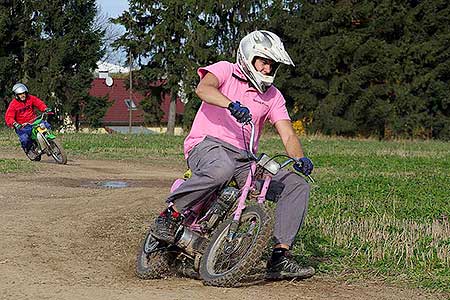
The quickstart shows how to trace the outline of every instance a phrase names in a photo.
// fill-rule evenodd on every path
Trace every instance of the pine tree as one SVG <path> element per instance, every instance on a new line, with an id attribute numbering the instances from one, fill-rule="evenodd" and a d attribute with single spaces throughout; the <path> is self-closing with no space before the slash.
<path id="1" fill-rule="evenodd" d="M 175 118 L 174 110 L 176 98 L 179 90 L 180 83 L 185 76 L 187 71 L 192 67 L 192 63 L 186 50 L 190 41 L 194 13 L 191 8 L 193 2 L 177 0 L 173 1 L 131 1 L 130 9 L 114 21 L 125 26 L 127 31 L 124 36 L 116 42 L 116 45 L 127 48 L 133 59 L 137 59 L 141 70 L 135 73 L 136 83 L 132 85 L 146 94 L 155 94 L 157 89 L 161 89 L 160 84 L 164 85 L 164 91 L 171 94 L 171 103 L 167 133 L 173 135 Z M 152 102 L 156 97 L 148 97 L 144 103 Z M 156 88 L 151 83 L 163 80 Z M 159 103 L 153 103 L 159 109 Z M 147 103 L 146 112 L 150 111 Z"/>
<path id="2" fill-rule="evenodd" d="M 86 112 L 85 120 L 93 119 L 89 114 L 97 115 L 99 113 L 92 110 L 93 107 L 98 107 L 100 112 L 105 110 L 106 103 L 96 106 L 89 105 L 88 101 L 103 102 L 107 99 L 94 99 L 88 95 L 96 63 L 102 57 L 101 46 L 101 39 L 104 32 L 94 28 L 94 22 L 97 11 L 95 0 L 47 0 L 34 2 L 34 8 L 37 14 L 35 25 L 39 33 L 39 39 L 27 39 L 27 54 L 29 59 L 23 63 L 30 79 L 29 85 L 33 90 L 62 116 L 69 116 L 75 120 L 75 124 L 78 128 L 80 117 Z M 83 107 L 91 107 L 90 111 L 83 111 Z"/>
<path id="3" fill-rule="evenodd" d="M 140 60 L 141 69 L 138 73 L 137 86 L 144 94 L 157 93 L 160 86 L 152 86 L 148 83 L 163 80 L 163 90 L 172 95 L 172 108 L 174 108 L 176 96 L 181 89 L 189 100 L 184 117 L 186 123 L 190 123 L 200 103 L 194 92 L 195 87 L 198 82 L 197 68 L 223 59 L 234 61 L 239 40 L 247 33 L 257 28 L 258 24 L 264 21 L 264 7 L 268 6 L 269 1 L 195 1 L 167 0 L 153 1 L 135 0 L 130 2 L 130 10 L 118 18 L 116 22 L 126 27 L 127 33 L 115 44 L 131 50 L 135 59 Z M 154 99 L 148 98 L 145 102 L 147 111 L 154 114 L 155 110 L 150 109 L 150 105 L 159 105 Z M 169 115 L 168 134 L 173 132 L 174 112 Z M 155 116 L 147 118 L 155 120 Z"/>
<path id="4" fill-rule="evenodd" d="M 398 71 L 396 89 L 397 104 L 396 111 L 398 117 L 393 124 L 396 131 L 408 136 L 433 137 L 450 140 L 450 29 L 449 25 L 450 19 L 450 2 L 443 0 L 424 1 L 410 1 L 405 17 L 402 39 L 399 44 L 400 53 L 399 57 L 400 67 Z"/>
<path id="5" fill-rule="evenodd" d="M 11 96 L 10 86 L 19 81 L 26 83 L 32 93 L 38 96 L 57 111 L 59 116 L 63 117 L 67 116 L 76 120 L 76 126 L 82 113 L 82 107 L 99 108 L 97 113 L 92 110 L 86 111 L 85 119 L 93 119 L 88 114 L 93 114 L 97 116 L 99 112 L 105 112 L 104 105 L 90 105 L 89 101 L 107 101 L 90 97 L 88 93 L 93 77 L 93 71 L 98 60 L 101 56 L 100 45 L 103 32 L 94 28 L 94 19 L 96 15 L 96 7 L 95 0 L 71 0 L 67 1 L 57 0 L 28 0 L 24 1 L 5 1 L 0 7 L 0 21 L 3 25 L 0 29 L 1 44 L 0 49 L 0 95 L 4 100 Z M 2 110 L 6 109 L 6 99 L 3 106 Z"/>
<path id="6" fill-rule="evenodd" d="M 445 138 L 448 134 L 449 110 L 448 106 L 449 92 L 448 68 L 449 50 L 449 3 L 439 0 L 425 2 L 419 1 L 398 2 L 386 0 L 373 1 L 305 1 L 302 6 L 293 1 L 274 1 L 279 7 L 288 6 L 285 10 L 275 9 L 269 19 L 271 26 L 285 39 L 287 48 L 297 65 L 295 69 L 291 69 L 278 79 L 289 104 L 293 107 L 294 117 L 307 121 L 309 131 L 317 131 L 327 134 L 361 135 L 375 135 L 382 138 L 386 135 L 416 136 Z"/>
<path id="7" fill-rule="evenodd" d="M 24 70 L 21 63 L 24 59 L 24 37 L 30 36 L 34 35 L 31 23 L 34 17 L 32 10 L 22 1 L 4 1 L 0 6 L 0 97 L 2 100 L 0 103 L 0 112 L 4 113 L 12 96 L 11 88 L 17 81 L 24 81 Z"/>

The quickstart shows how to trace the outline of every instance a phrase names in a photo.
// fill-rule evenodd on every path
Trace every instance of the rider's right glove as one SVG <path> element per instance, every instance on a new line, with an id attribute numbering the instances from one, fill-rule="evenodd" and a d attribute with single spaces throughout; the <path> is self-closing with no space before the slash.
<path id="1" fill-rule="evenodd" d="M 22 127 L 22 125 L 16 122 L 15 123 L 14 121 L 13 126 L 16 130 L 20 130 Z"/>
<path id="2" fill-rule="evenodd" d="M 47 113 L 51 113 L 52 111 L 52 109 L 48 107 L 47 107 L 44 112 Z"/>
<path id="3" fill-rule="evenodd" d="M 305 175 L 305 176 L 309 176 L 312 172 L 314 167 L 312 162 L 309 158 L 305 157 L 301 157 L 303 158 L 298 158 L 293 166 L 296 171 L 301 173 Z"/>
<path id="4" fill-rule="evenodd" d="M 243 123 L 247 123 L 251 121 L 252 117 L 250 111 L 247 107 L 241 105 L 239 101 L 235 101 L 237 102 L 232 102 L 228 105 L 228 109 L 231 113 L 232 116 L 236 118 L 238 122 Z"/>

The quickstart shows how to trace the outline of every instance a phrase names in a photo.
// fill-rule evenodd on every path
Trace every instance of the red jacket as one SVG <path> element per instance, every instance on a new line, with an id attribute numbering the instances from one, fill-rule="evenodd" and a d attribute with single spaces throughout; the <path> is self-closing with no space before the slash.
<path id="1" fill-rule="evenodd" d="M 42 100 L 35 96 L 29 94 L 24 102 L 20 101 L 15 98 L 11 101 L 5 114 L 5 122 L 8 127 L 12 127 L 14 122 L 21 124 L 32 121 L 37 117 L 34 111 L 34 106 L 42 112 L 44 112 L 47 106 Z"/>

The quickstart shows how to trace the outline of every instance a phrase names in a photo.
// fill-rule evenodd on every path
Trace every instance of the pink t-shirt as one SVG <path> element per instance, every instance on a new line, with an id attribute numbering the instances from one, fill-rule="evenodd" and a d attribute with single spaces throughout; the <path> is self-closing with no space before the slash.
<path id="1" fill-rule="evenodd" d="M 280 120 L 290 120 L 285 104 L 285 100 L 280 91 L 272 85 L 265 93 L 261 94 L 253 87 L 249 86 L 245 76 L 241 71 L 238 65 L 225 61 L 221 61 L 206 67 L 199 68 L 197 72 L 201 79 L 209 72 L 216 76 L 219 82 L 219 91 L 233 101 L 238 101 L 250 110 L 255 128 L 255 147 L 254 151 L 256 152 L 261 131 L 266 120 L 268 120 L 273 124 Z M 203 101 L 194 119 L 191 130 L 184 142 L 184 152 L 186 159 L 190 150 L 207 136 L 212 136 L 235 146 L 240 149 L 247 149 L 250 137 L 250 131 L 249 126 L 245 126 L 245 143 L 242 131 L 242 124 L 237 121 L 230 113 L 228 109 L 209 104 Z"/>

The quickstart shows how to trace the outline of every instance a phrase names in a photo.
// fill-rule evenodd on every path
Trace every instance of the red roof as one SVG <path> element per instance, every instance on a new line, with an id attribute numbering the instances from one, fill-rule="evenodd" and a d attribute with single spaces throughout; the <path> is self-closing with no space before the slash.
<path id="1" fill-rule="evenodd" d="M 130 98 L 130 94 L 125 85 L 126 79 L 113 79 L 113 83 L 112 86 L 106 86 L 105 79 L 97 78 L 93 80 L 89 93 L 91 96 L 100 97 L 108 96 L 109 101 L 113 102 L 106 113 L 102 121 L 106 125 L 129 125 L 129 112 L 124 100 Z M 141 94 L 135 91 L 132 94 L 132 98 L 138 109 L 132 111 L 132 123 L 136 125 L 142 124 L 144 120 L 143 115 L 143 111 L 139 105 L 143 98 Z M 166 94 L 163 98 L 161 109 L 163 110 L 164 114 L 161 120 L 163 122 L 167 122 L 170 102 L 170 94 Z M 177 98 L 176 107 L 176 114 L 184 114 L 184 104 Z"/>

